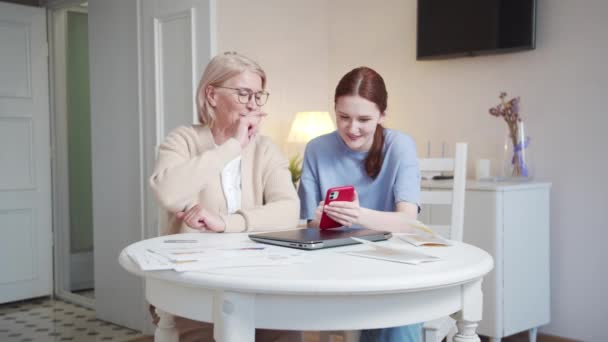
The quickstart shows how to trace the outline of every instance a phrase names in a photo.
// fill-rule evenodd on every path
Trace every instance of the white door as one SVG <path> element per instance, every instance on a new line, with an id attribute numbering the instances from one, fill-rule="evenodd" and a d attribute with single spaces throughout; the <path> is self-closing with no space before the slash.
<path id="1" fill-rule="evenodd" d="M 50 171 L 50 140 L 46 28 L 45 9 L 0 2 L 0 303 L 52 294 L 52 229 Z"/>
<path id="2" fill-rule="evenodd" d="M 207 0 L 177 0 L 169 2 L 165 0 L 150 0 L 142 3 L 142 31 L 143 43 L 142 47 L 144 111 L 148 115 L 143 119 L 146 126 L 144 139 L 146 148 L 144 152 L 150 174 L 156 155 L 157 147 L 172 130 L 181 125 L 188 125 L 199 122 L 194 95 L 202 72 L 215 53 L 215 12 L 215 2 Z M 164 211 L 158 212 L 155 202 L 149 195 L 147 210 L 150 218 L 155 223 L 148 226 L 147 238 L 156 236 L 167 221 Z"/>
<path id="3" fill-rule="evenodd" d="M 120 251 L 129 244 L 156 234 L 157 213 L 147 180 L 151 173 L 157 142 L 175 125 L 193 123 L 195 109 L 193 99 L 196 81 L 211 55 L 213 0 L 101 0 L 89 2 L 89 25 L 93 183 L 93 208 L 96 310 L 98 318 L 136 329 L 145 329 L 145 323 L 149 316 L 144 300 L 144 294 L 141 280 L 121 269 L 117 260 Z"/>

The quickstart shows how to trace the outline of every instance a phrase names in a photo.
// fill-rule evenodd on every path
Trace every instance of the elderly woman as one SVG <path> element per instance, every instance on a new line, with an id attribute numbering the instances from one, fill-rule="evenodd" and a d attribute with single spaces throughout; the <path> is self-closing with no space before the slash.
<path id="1" fill-rule="evenodd" d="M 269 95 L 265 90 L 266 74 L 257 63 L 244 56 L 234 53 L 228 53 L 214 57 L 204 72 L 197 91 L 200 125 L 176 128 L 160 146 L 157 160 L 150 184 L 160 203 L 170 213 L 170 223 L 167 233 L 191 232 L 195 231 L 238 232 L 294 228 L 298 225 L 299 200 L 291 181 L 287 160 L 269 138 L 257 134 L 261 121 L 266 114 L 261 110 Z"/>
<path id="2" fill-rule="evenodd" d="M 227 53 L 213 58 L 204 71 L 197 90 L 197 100 L 200 124 L 187 127 L 180 127 L 171 132 L 159 148 L 158 157 L 150 182 L 151 187 L 163 208 L 168 212 L 169 222 L 165 234 L 202 231 L 221 232 L 243 232 L 295 228 L 298 224 L 299 200 L 292 183 L 287 160 L 269 138 L 258 135 L 259 125 L 266 114 L 261 109 L 269 95 L 265 90 L 266 74 L 258 64 L 245 56 L 235 53 Z M 183 340 L 212 341 L 212 325 L 179 318 L 177 324 Z M 299 339 L 299 333 L 258 330 L 255 338 L 259 341 L 287 341 Z M 185 338 L 182 332 L 189 330 L 190 338 Z"/>

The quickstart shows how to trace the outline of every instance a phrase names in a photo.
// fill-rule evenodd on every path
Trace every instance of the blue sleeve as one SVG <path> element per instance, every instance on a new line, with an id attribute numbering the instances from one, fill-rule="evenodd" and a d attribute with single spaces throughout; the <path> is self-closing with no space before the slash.
<path id="1" fill-rule="evenodd" d="M 320 201 L 322 200 L 319 188 L 319 184 L 317 162 L 314 157 L 314 147 L 309 143 L 306 147 L 302 167 L 302 171 L 298 191 L 298 195 L 300 199 L 300 219 L 307 220 L 315 219 L 315 211 Z"/>
<path id="2" fill-rule="evenodd" d="M 393 190 L 395 201 L 395 203 L 404 201 L 418 205 L 420 202 L 420 182 L 421 178 L 417 155 L 415 142 L 408 135 L 400 135 L 399 139 L 396 139 L 398 156 L 399 164 L 396 176 L 396 179 Z"/>

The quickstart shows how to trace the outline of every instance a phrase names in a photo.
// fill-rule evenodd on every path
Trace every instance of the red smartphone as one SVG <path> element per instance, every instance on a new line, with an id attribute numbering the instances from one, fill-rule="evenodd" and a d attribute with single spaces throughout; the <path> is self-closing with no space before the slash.
<path id="1" fill-rule="evenodd" d="M 325 198 L 325 206 L 334 201 L 354 201 L 355 195 L 355 191 L 354 187 L 349 185 L 350 186 L 345 186 L 335 187 L 328 189 Z M 341 227 L 342 225 L 332 219 L 323 212 L 320 220 L 319 229 L 328 229 Z"/>

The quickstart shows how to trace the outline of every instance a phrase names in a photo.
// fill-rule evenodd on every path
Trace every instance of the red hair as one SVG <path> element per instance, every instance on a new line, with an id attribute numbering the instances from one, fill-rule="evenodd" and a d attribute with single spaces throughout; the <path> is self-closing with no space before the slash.
<path id="1" fill-rule="evenodd" d="M 387 100 L 388 96 L 385 84 L 383 79 L 377 72 L 370 68 L 366 67 L 360 67 L 352 70 L 343 76 L 336 87 L 334 99 L 335 103 L 341 96 L 359 96 L 367 100 L 376 104 L 381 114 L 384 113 L 387 107 Z M 383 128 L 379 123 L 375 130 L 372 144 L 365 162 L 365 169 L 368 176 L 375 179 L 380 172 L 383 161 L 383 149 L 384 139 Z"/>

